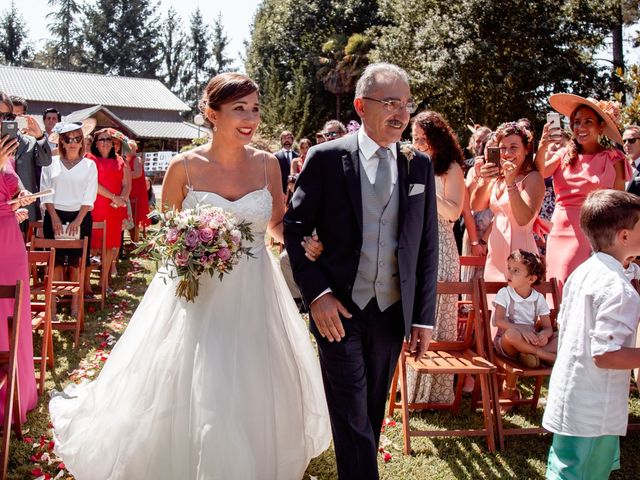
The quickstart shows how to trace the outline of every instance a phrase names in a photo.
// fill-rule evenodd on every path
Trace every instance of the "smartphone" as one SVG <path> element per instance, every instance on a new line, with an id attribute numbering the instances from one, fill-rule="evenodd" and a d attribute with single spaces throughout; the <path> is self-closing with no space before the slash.
<path id="1" fill-rule="evenodd" d="M 501 151 L 499 147 L 487 147 L 487 151 L 486 162 L 494 164 L 498 169 L 500 172 L 501 164 L 500 159 L 501 155 Z"/>
<path id="2" fill-rule="evenodd" d="M 0 134 L 0 138 L 7 136 L 12 139 L 17 139 L 18 127 L 16 121 L 2 121 L 1 124 Z"/>
<path id="3" fill-rule="evenodd" d="M 556 112 L 549 112 L 546 117 L 547 121 L 547 123 L 551 124 L 549 128 L 551 130 L 557 129 L 561 129 L 560 114 Z"/>

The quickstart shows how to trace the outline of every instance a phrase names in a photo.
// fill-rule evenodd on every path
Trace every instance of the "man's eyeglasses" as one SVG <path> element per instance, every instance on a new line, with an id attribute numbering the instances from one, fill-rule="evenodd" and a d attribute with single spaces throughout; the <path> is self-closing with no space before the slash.
<path id="1" fill-rule="evenodd" d="M 623 139 L 623 143 L 635 144 L 636 142 L 636 141 L 640 140 L 640 137 L 631 137 L 633 138 L 629 138 Z"/>
<path id="2" fill-rule="evenodd" d="M 4 121 L 12 121 L 16 119 L 16 115 L 11 112 L 7 112 L 5 113 L 1 113 L 0 115 L 0 119 Z"/>
<path id="3" fill-rule="evenodd" d="M 380 103 L 384 105 L 386 110 L 390 112 L 394 112 L 402 109 L 406 109 L 409 114 L 413 114 L 417 109 L 417 105 L 412 101 L 410 101 L 404 104 L 399 100 L 396 99 L 392 100 L 381 100 L 369 97 L 362 97 L 363 99 L 368 100 L 374 101 Z"/>
<path id="4" fill-rule="evenodd" d="M 98 138 L 97 140 L 96 138 L 96 143 L 112 143 L 112 139 L 110 138 Z"/>
<path id="5" fill-rule="evenodd" d="M 83 137 L 81 136 L 70 137 L 68 136 L 65 136 L 61 137 L 63 142 L 69 144 L 79 144 L 83 141 Z"/>
<path id="6" fill-rule="evenodd" d="M 332 138 L 337 138 L 340 134 L 340 132 L 332 131 L 334 132 L 325 132 L 324 135 L 325 137 Z"/>

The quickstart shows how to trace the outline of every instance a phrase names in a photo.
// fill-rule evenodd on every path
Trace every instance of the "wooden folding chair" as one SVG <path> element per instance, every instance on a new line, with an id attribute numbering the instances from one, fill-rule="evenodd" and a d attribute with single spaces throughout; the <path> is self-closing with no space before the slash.
<path id="1" fill-rule="evenodd" d="M 14 299 L 13 315 L 7 317 L 8 341 L 8 350 L 0 351 L 0 388 L 4 387 L 6 389 L 0 453 L 0 479 L 6 478 L 8 462 L 12 419 L 14 432 L 18 438 L 22 439 L 22 432 L 20 418 L 20 402 L 18 380 L 18 371 L 17 358 L 19 338 L 20 312 L 24 300 L 23 293 L 24 286 L 22 281 L 18 281 L 15 285 L 0 285 L 0 299 Z"/>
<path id="2" fill-rule="evenodd" d="M 74 330 L 74 344 L 77 349 L 79 342 L 80 333 L 84 327 L 84 279 L 86 268 L 86 260 L 88 252 L 88 237 L 78 240 L 62 240 L 40 239 L 36 237 L 32 237 L 30 249 L 33 251 L 45 249 L 55 249 L 58 251 L 65 249 L 81 249 L 82 253 L 79 263 L 78 269 L 79 273 L 78 277 L 78 281 L 53 281 L 52 290 L 53 296 L 59 299 L 70 299 L 77 296 L 77 315 L 75 321 L 52 321 L 52 328 L 58 330 Z M 42 286 L 34 292 L 38 294 L 44 293 Z"/>
<path id="3" fill-rule="evenodd" d="M 42 238 L 44 237 L 43 228 L 43 220 L 37 221 L 29 221 L 28 223 L 26 235 L 26 242 L 29 242 L 33 236 L 37 237 Z"/>
<path id="4" fill-rule="evenodd" d="M 446 436 L 486 436 L 489 452 L 495 452 L 494 425 L 495 402 L 490 385 L 490 376 L 495 373 L 496 367 L 484 358 L 484 342 L 478 321 L 479 309 L 477 284 L 472 282 L 437 282 L 437 295 L 469 295 L 473 300 L 474 308 L 469 311 L 469 320 L 462 341 L 443 342 L 433 341 L 429 344 L 429 350 L 423 360 L 417 361 L 407 350 L 406 341 L 392 382 L 388 415 L 392 416 L 395 408 L 401 408 L 403 427 L 404 453 L 409 454 L 411 450 L 410 439 L 415 436 L 439 437 Z M 479 379 L 484 421 L 484 429 L 412 430 L 409 424 L 409 409 L 450 409 L 454 414 L 458 412 L 462 397 L 462 387 L 466 375 L 474 375 Z M 407 368 L 412 368 L 419 374 L 453 374 L 458 375 L 454 404 L 417 403 L 409 403 L 407 388 Z M 398 382 L 400 382 L 400 402 L 395 401 Z M 477 330 L 480 335 L 473 336 Z"/>
<path id="5" fill-rule="evenodd" d="M 98 222 L 93 222 L 93 228 L 92 235 L 97 235 L 100 231 L 101 242 L 100 257 L 92 257 L 91 266 L 92 275 L 94 271 L 98 272 L 97 276 L 100 287 L 100 306 L 103 310 L 105 306 L 110 270 L 110 266 L 104 267 L 103 262 L 104 258 L 106 258 L 106 221 L 102 221 Z M 88 299 L 87 302 L 97 302 L 99 299 Z"/>
<path id="6" fill-rule="evenodd" d="M 53 301 L 53 280 L 55 265 L 55 248 L 48 251 L 29 251 L 28 256 L 32 282 L 31 316 L 32 330 L 35 333 L 42 329 L 42 344 L 39 356 L 34 355 L 35 365 L 39 365 L 38 391 L 39 395 L 43 395 L 47 367 L 54 368 L 54 355 L 52 333 Z M 42 267 L 44 269 L 43 282 L 39 282 L 39 271 Z"/>
<path id="7" fill-rule="evenodd" d="M 480 293 L 481 326 L 484 330 L 487 341 L 487 359 L 497 367 L 496 378 L 500 380 L 505 380 L 513 384 L 517 384 L 518 379 L 530 377 L 535 378 L 535 383 L 533 393 L 530 397 L 515 399 L 499 399 L 499 406 L 510 406 L 529 405 L 533 413 L 537 410 L 543 381 L 551 375 L 552 367 L 541 365 L 536 368 L 529 368 L 517 361 L 500 355 L 495 351 L 492 340 L 491 321 L 492 312 L 489 307 L 487 296 L 496 294 L 502 288 L 507 286 L 507 282 L 488 282 L 478 279 L 478 286 Z M 499 408 L 496 411 L 496 427 L 500 449 L 504 449 L 504 437 L 508 435 L 538 434 L 549 433 L 541 427 L 521 428 L 503 428 L 502 415 Z M 556 280 L 552 278 L 548 281 L 542 283 L 534 288 L 540 293 L 551 297 L 553 304 L 550 316 L 555 330 L 556 320 L 560 305 L 560 296 Z"/>
<path id="8" fill-rule="evenodd" d="M 486 262 L 486 256 L 480 256 L 469 255 L 465 256 L 460 256 L 459 258 L 460 262 L 460 266 L 477 267 L 484 267 Z"/>

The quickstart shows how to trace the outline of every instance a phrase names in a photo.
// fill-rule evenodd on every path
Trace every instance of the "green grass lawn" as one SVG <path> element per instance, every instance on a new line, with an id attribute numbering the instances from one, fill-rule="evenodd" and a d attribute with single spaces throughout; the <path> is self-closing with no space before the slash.
<path id="1" fill-rule="evenodd" d="M 506 438 L 506 451 L 489 455 L 484 438 L 460 438 L 412 439 L 412 456 L 402 455 L 402 436 L 399 412 L 395 415 L 396 425 L 385 427 L 384 435 L 388 442 L 385 450 L 392 455 L 386 463 L 379 454 L 381 478 L 386 480 L 459 479 L 501 479 L 505 478 L 532 479 L 543 479 L 551 436 L 515 436 Z M 119 272 L 127 272 L 114 281 L 114 294 L 109 297 L 107 307 L 103 310 L 96 309 L 95 304 L 89 306 L 80 347 L 74 350 L 72 342 L 72 332 L 54 332 L 56 368 L 47 375 L 46 390 L 63 389 L 72 379 L 95 378 L 115 341 L 123 332 L 129 319 L 142 297 L 155 270 L 153 263 L 144 259 L 133 259 L 119 264 Z M 15 480 L 55 478 L 71 479 L 50 450 L 51 432 L 47 409 L 48 395 L 44 394 L 35 410 L 29 413 L 24 429 L 25 439 L 21 441 L 12 439 L 8 479 Z M 458 428 L 469 425 L 479 427 L 482 423 L 481 412 L 471 412 L 467 400 L 459 415 L 454 417 L 444 412 L 420 412 L 411 414 L 411 425 L 418 428 Z M 612 475 L 611 479 L 628 479 L 640 477 L 640 433 L 632 432 L 621 441 L 622 469 Z M 331 448 L 310 463 L 305 478 L 315 477 L 319 480 L 337 479 L 333 450 Z M 534 416 L 527 407 L 509 413 L 504 422 L 522 426 L 539 424 L 542 413 L 542 406 Z M 631 398 L 631 422 L 640 423 L 640 402 L 636 393 Z"/>

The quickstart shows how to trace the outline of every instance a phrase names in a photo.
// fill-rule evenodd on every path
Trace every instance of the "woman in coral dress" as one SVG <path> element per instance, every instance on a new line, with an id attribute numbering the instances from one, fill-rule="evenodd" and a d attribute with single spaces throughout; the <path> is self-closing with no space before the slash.
<path id="1" fill-rule="evenodd" d="M 631 174 L 630 166 L 621 151 L 614 148 L 605 148 L 599 144 L 598 138 L 603 134 L 622 145 L 622 138 L 615 124 L 616 108 L 615 104 L 581 97 L 570 94 L 555 94 L 550 97 L 551 106 L 560 113 L 569 116 L 572 133 L 572 138 L 566 147 L 559 150 L 545 166 L 545 177 L 552 175 L 556 199 L 555 209 L 551 220 L 553 225 L 547 240 L 547 277 L 557 279 L 562 286 L 571 273 L 591 255 L 590 243 L 580 228 L 579 216 L 581 207 L 588 194 L 596 190 L 607 188 L 624 189 L 625 181 Z M 545 125 L 539 151 L 543 154 L 551 142 L 549 125 Z"/>
<path id="2" fill-rule="evenodd" d="M 115 258 L 121 243 L 122 222 L 127 217 L 126 198 L 128 191 L 128 178 L 125 174 L 125 164 L 121 157 L 117 156 L 114 149 L 112 136 L 106 128 L 95 132 L 91 147 L 91 153 L 86 156 L 96 163 L 98 175 L 98 193 L 92 213 L 94 223 L 106 221 L 106 257 L 103 261 L 104 268 L 109 268 Z M 97 254 L 102 246 L 102 229 L 94 229 L 91 241 L 91 250 Z"/>
<path id="3" fill-rule="evenodd" d="M 18 353 L 18 389 L 21 405 L 21 422 L 26 421 L 26 413 L 37 405 L 37 393 L 34 369 L 32 335 L 29 296 L 29 279 L 27 255 L 24 242 L 15 213 L 16 208 L 33 202 L 24 201 L 18 204 L 8 205 L 7 201 L 17 196 L 19 192 L 19 180 L 12 167 L 10 156 L 15 150 L 17 143 L 5 136 L 0 141 L 0 285 L 15 285 L 18 280 L 22 280 L 24 285 L 23 296 L 23 302 L 20 314 L 20 323 Z M 14 301 L 4 298 L 0 303 L 0 350 L 8 350 L 9 335 L 7 324 L 7 317 L 13 315 Z M 2 423 L 5 398 L 5 386 L 0 391 L 0 424 Z M 0 104 L 1 109 L 5 104 Z"/>
<path id="4" fill-rule="evenodd" d="M 507 259 L 511 252 L 517 249 L 521 249 L 537 254 L 538 250 L 533 234 L 533 225 L 537 217 L 544 196 L 545 188 L 543 178 L 534 167 L 532 147 L 533 137 L 529 130 L 511 122 L 500 125 L 496 132 L 496 139 L 501 150 L 501 168 L 487 162 L 480 169 L 483 182 L 472 193 L 472 209 L 478 211 L 490 207 L 494 217 L 488 241 L 487 261 L 485 266 L 484 279 L 488 281 L 506 281 Z"/>

